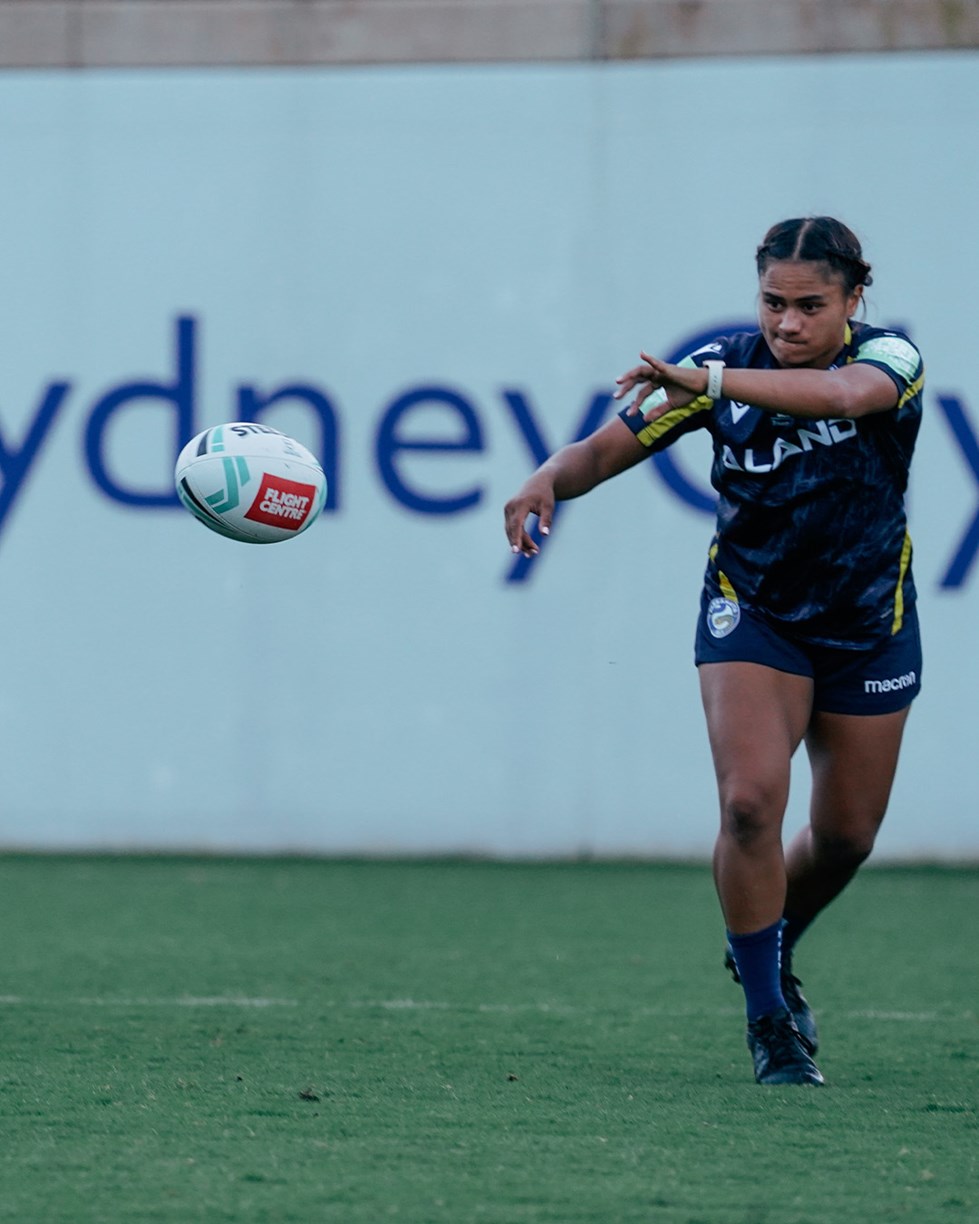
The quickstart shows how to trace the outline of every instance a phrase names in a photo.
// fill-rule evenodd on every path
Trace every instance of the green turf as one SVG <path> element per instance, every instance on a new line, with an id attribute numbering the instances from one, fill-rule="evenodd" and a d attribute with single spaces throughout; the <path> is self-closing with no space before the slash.
<path id="1" fill-rule="evenodd" d="M 646 1221 L 691 1224 L 842 1224 L 900 1220 L 949 1224 L 979 1219 L 975 925 L 979 907 L 979 872 L 948 869 L 868 869 L 802 943 L 796 963 L 822 1024 L 825 1088 L 761 1089 L 751 1079 L 739 991 L 721 971 L 721 925 L 708 871 L 701 866 L 334 863 L 314 861 L 0 857 L 3 1053 L 0 1074 L 0 1219 L 33 1224 L 160 1221 L 500 1222 Z"/>

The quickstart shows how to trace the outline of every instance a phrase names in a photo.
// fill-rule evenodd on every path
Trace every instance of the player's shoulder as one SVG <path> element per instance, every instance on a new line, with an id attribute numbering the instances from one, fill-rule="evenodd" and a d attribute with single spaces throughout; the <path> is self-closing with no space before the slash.
<path id="1" fill-rule="evenodd" d="M 862 323 L 853 324 L 853 332 L 850 348 L 852 361 L 866 361 L 886 367 L 909 383 L 920 378 L 923 370 L 923 360 L 919 349 L 905 332 L 896 328 L 881 328 Z"/>

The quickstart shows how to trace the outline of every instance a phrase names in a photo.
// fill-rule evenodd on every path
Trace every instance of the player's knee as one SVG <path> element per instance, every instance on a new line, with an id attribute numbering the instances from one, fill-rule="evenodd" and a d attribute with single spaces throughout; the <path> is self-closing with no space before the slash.
<path id="1" fill-rule="evenodd" d="M 817 856 L 822 862 L 837 867 L 857 867 L 869 857 L 874 847 L 876 826 L 868 827 L 841 832 L 823 833 L 813 832 L 813 845 Z"/>
<path id="2" fill-rule="evenodd" d="M 721 833 L 743 849 L 753 849 L 779 837 L 782 813 L 770 794 L 762 787 L 742 785 L 730 789 L 722 798 L 721 813 Z"/>

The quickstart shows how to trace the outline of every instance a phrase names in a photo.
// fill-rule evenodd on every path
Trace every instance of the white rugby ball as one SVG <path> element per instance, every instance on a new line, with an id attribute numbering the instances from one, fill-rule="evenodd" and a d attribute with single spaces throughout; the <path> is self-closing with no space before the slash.
<path id="1" fill-rule="evenodd" d="M 268 426 L 247 421 L 216 425 L 198 434 L 182 448 L 175 467 L 175 485 L 182 505 L 199 521 L 218 534 L 241 542 L 266 544 L 294 538 L 313 523 L 323 508 L 327 489 L 324 471 L 312 452 L 292 438 Z"/>

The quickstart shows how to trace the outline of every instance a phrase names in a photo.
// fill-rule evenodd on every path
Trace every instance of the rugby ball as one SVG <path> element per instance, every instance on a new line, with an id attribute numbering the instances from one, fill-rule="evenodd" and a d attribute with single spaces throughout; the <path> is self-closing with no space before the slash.
<path id="1" fill-rule="evenodd" d="M 274 428 L 251 422 L 236 422 L 216 425 L 200 433 L 182 448 L 175 467 L 175 486 L 182 505 L 200 522 L 218 534 L 241 542 L 267 544 L 293 538 L 309 528 L 322 510 L 326 495 L 326 477 L 318 460 L 306 447 Z"/>

